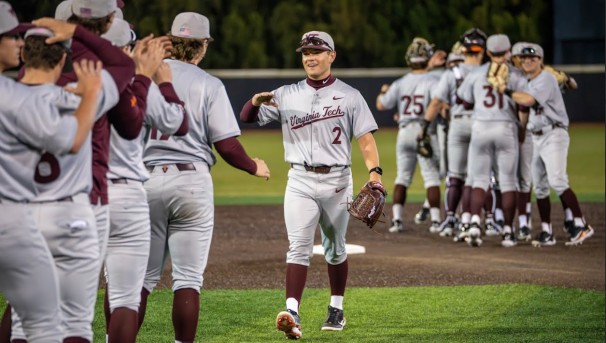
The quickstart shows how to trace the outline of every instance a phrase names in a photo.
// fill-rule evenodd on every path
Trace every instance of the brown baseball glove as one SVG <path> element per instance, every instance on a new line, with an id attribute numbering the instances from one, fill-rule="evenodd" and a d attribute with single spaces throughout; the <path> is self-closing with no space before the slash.
<path id="1" fill-rule="evenodd" d="M 506 89 L 509 75 L 509 66 L 505 63 L 499 64 L 491 62 L 488 69 L 487 78 L 488 83 L 492 86 L 492 88 L 500 92 L 502 92 Z"/>
<path id="2" fill-rule="evenodd" d="M 371 230 L 378 220 L 380 216 L 384 215 L 383 210 L 387 193 L 384 187 L 380 182 L 370 181 L 365 184 L 348 208 L 349 213 L 355 218 L 363 222 L 364 222 Z"/>

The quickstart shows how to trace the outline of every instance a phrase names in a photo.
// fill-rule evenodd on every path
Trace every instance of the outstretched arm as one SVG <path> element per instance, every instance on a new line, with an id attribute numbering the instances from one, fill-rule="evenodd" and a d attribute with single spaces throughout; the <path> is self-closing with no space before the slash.
<path id="1" fill-rule="evenodd" d="M 214 145 L 218 153 L 227 163 L 236 168 L 247 172 L 252 175 L 259 177 L 265 178 L 269 181 L 270 172 L 264 161 L 256 158 L 250 158 L 245 151 L 243 147 L 235 137 L 231 137 L 214 143 Z"/>

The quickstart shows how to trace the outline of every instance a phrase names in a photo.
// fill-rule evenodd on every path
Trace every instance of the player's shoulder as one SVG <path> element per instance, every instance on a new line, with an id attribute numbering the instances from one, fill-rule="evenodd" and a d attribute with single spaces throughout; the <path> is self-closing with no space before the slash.
<path id="1" fill-rule="evenodd" d="M 31 87 L 32 93 L 35 93 L 47 101 L 55 105 L 59 110 L 62 113 L 76 110 L 80 104 L 81 98 L 78 96 L 65 90 L 65 89 L 59 86 L 52 84 L 45 84 Z M 71 87 L 75 86 L 75 84 L 70 84 Z"/>

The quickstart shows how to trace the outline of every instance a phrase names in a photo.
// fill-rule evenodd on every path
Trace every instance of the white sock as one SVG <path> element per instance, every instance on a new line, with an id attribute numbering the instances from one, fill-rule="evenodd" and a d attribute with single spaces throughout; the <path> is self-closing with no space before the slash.
<path id="1" fill-rule="evenodd" d="M 177 340 L 175 340 L 175 343 L 183 343 L 181 341 Z"/>
<path id="2" fill-rule="evenodd" d="M 530 215 L 530 214 L 532 210 L 532 204 L 531 202 L 527 202 L 526 207 L 526 213 Z"/>
<path id="3" fill-rule="evenodd" d="M 105 337 L 106 338 L 105 342 L 108 343 L 109 339 L 108 334 L 106 334 Z"/>
<path id="4" fill-rule="evenodd" d="M 575 226 L 579 227 L 583 227 L 585 226 L 585 222 L 584 222 L 583 218 L 579 217 L 575 217 L 574 220 Z"/>
<path id="5" fill-rule="evenodd" d="M 504 225 L 503 229 L 503 233 L 505 234 L 510 233 L 512 233 L 512 227 L 508 225 Z"/>
<path id="6" fill-rule="evenodd" d="M 330 306 L 343 310 L 343 304 L 344 296 L 337 296 L 331 295 L 330 302 Z"/>
<path id="7" fill-rule="evenodd" d="M 427 198 L 424 200 L 423 207 L 424 208 L 430 208 L 430 205 Z"/>
<path id="8" fill-rule="evenodd" d="M 400 204 L 393 204 L 392 208 L 393 220 L 402 220 L 402 207 L 404 207 Z"/>
<path id="9" fill-rule="evenodd" d="M 542 231 L 549 232 L 547 233 L 552 234 L 552 228 L 550 223 L 541 222 Z"/>
<path id="10" fill-rule="evenodd" d="M 504 217 L 502 209 L 498 208 L 495 211 L 495 217 L 496 221 L 503 221 L 504 219 Z"/>
<path id="11" fill-rule="evenodd" d="M 475 223 L 479 225 L 481 221 L 480 216 L 476 214 L 475 214 L 471 216 L 471 223 Z"/>
<path id="12" fill-rule="evenodd" d="M 528 215 L 522 214 L 518 216 L 519 221 L 519 225 L 520 227 L 527 226 L 527 216 Z"/>
<path id="13" fill-rule="evenodd" d="M 299 305 L 298 301 L 294 298 L 287 298 L 286 301 L 286 308 L 292 311 L 294 311 L 298 313 L 298 309 Z"/>
<path id="14" fill-rule="evenodd" d="M 433 223 L 434 222 L 440 222 L 440 208 L 430 208 L 430 215 Z"/>
<path id="15" fill-rule="evenodd" d="M 471 218 L 471 214 L 468 212 L 463 212 L 461 216 L 461 223 L 466 224 L 470 222 Z"/>
<path id="16" fill-rule="evenodd" d="M 573 220 L 573 214 L 571 210 L 572 209 L 566 208 L 565 211 L 565 220 L 569 221 L 572 220 Z"/>

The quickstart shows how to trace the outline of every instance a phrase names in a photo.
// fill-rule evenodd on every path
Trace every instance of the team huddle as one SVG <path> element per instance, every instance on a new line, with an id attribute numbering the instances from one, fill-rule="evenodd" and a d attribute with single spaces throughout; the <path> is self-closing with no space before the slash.
<path id="1" fill-rule="evenodd" d="M 58 5 L 55 16 L 20 25 L 9 3 L 0 0 L 0 71 L 21 66 L 17 82 L 0 76 L 0 183 L 0 212 L 5 214 L 0 229 L 0 290 L 9 303 L 0 326 L 0 342 L 92 343 L 92 324 L 100 274 L 107 285 L 104 308 L 107 342 L 134 342 L 144 322 L 148 297 L 159 282 L 166 259 L 171 259 L 173 300 L 172 317 L 175 342 L 188 343 L 195 340 L 200 309 L 199 301 L 215 223 L 211 169 L 217 160 L 214 150 L 232 167 L 268 181 L 271 172 L 263 160 L 249 157 L 237 138 L 242 134 L 222 81 L 198 67 L 212 41 L 208 17 L 188 11 L 175 16 L 169 35 L 158 37 L 151 35 L 138 40 L 115 0 L 66 0 Z M 430 69 L 432 58 L 447 58 L 424 39 L 416 37 L 405 55 L 412 72 L 381 89 L 376 105 L 379 110 L 398 107 L 397 167 L 391 232 L 404 232 L 402 213 L 417 161 L 420 165 L 427 193 L 427 208 L 415 218 L 420 222 L 431 215 L 430 231 L 478 246 L 482 243 L 481 217 L 486 218 L 485 235 L 502 235 L 506 248 L 531 238 L 529 208 L 531 183 L 537 197 L 542 230 L 532 243 L 541 246 L 555 244 L 549 217 L 549 190 L 554 188 L 566 209 L 571 245 L 578 245 L 594 233 L 585 222 L 576 197 L 567 181 L 568 120 L 557 79 L 542 67 L 543 51 L 537 44 L 519 42 L 512 49 L 506 35 L 487 36 L 475 28 L 465 33 L 446 60 L 446 70 Z M 351 167 L 352 142 L 355 137 L 369 175 L 367 185 L 385 196 L 378 151 L 373 134 L 379 127 L 360 92 L 332 75 L 331 66 L 337 56 L 334 39 L 324 31 L 305 32 L 297 48 L 307 77 L 299 82 L 255 94 L 241 109 L 239 121 L 265 125 L 276 120 L 282 127 L 285 160 L 290 166 L 284 200 L 284 218 L 288 239 L 285 308 L 277 314 L 275 325 L 289 340 L 302 338 L 300 306 L 313 250 L 315 231 L 320 227 L 330 289 L 327 317 L 318 327 L 323 331 L 341 331 L 345 327 L 344 298 L 348 275 L 348 258 L 344 243 L 350 218 L 347 205 L 354 195 Z M 440 217 L 440 184 L 447 176 L 446 219 Z M 567 87 L 576 88 L 573 79 L 560 75 Z M 512 224 L 518 206 L 519 230 Z M 481 65 L 485 51 L 492 62 Z M 423 153 L 419 155 L 418 142 L 425 142 Z"/>
<path id="2" fill-rule="evenodd" d="M 569 235 L 568 245 L 577 245 L 593 235 L 593 229 L 585 221 L 576 196 L 569 186 L 566 167 L 569 138 L 567 130 L 569 122 L 562 96 L 563 89 L 576 89 L 576 82 L 565 73 L 543 65 L 544 52 L 541 46 L 527 42 L 518 42 L 512 46 L 507 35 L 497 34 L 488 36 L 476 27 L 465 32 L 446 57 L 434 54 L 432 46 L 424 38 L 415 38 L 407 50 L 406 61 L 413 71 L 389 85 L 383 85 L 376 104 L 379 110 L 398 108 L 396 118 L 399 128 L 397 143 L 397 174 L 393 196 L 391 232 L 403 232 L 402 208 L 418 160 L 426 191 L 426 203 L 414 219 L 417 224 L 431 217 L 430 232 L 475 246 L 482 245 L 482 216 L 485 236 L 502 236 L 502 247 L 513 247 L 520 241 L 530 241 L 535 246 L 551 246 L 556 244 L 551 225 L 549 192 L 552 187 L 560 198 L 566 215 L 564 229 Z M 532 185 L 536 196 L 542 229 L 535 236 L 531 236 L 530 203 Z M 441 218 L 439 185 L 446 177 L 445 218 Z M 420 142 L 429 142 L 429 152 L 419 147 Z M 517 208 L 519 230 L 513 222 Z M 442 64 L 448 64 L 442 70 L 434 67 Z M 489 61 L 482 64 L 485 53 Z M 431 61 L 437 55 L 441 62 Z"/>

